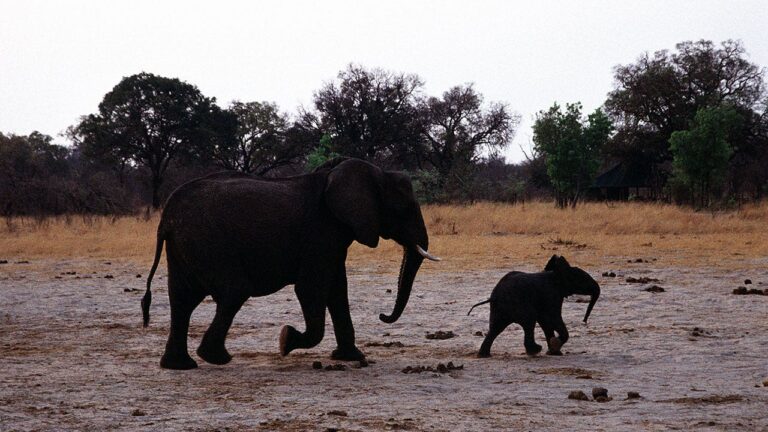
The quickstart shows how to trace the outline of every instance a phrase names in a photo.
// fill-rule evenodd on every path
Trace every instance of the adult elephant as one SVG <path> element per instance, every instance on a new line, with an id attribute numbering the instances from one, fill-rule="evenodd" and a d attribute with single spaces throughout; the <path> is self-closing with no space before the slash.
<path id="1" fill-rule="evenodd" d="M 363 360 L 365 355 L 357 348 L 349 309 L 345 263 L 348 248 L 354 240 L 372 248 L 377 246 L 380 237 L 397 241 L 404 249 L 394 310 L 390 315 L 381 314 L 380 319 L 387 323 L 395 323 L 406 307 L 415 277 L 424 258 L 437 259 L 428 253 L 428 236 L 419 206 L 414 197 L 410 180 L 405 174 L 383 170 L 362 160 L 338 158 L 326 163 L 310 174 L 280 179 L 266 179 L 238 173 L 220 173 L 194 180 L 179 187 L 167 201 L 158 227 L 156 253 L 142 304 L 144 326 L 149 325 L 150 285 L 165 243 L 168 268 L 168 285 L 171 313 L 170 333 L 160 365 L 165 369 L 191 369 L 198 365 L 187 353 L 188 326 L 192 312 L 208 294 L 216 303 L 216 314 L 197 351 L 202 360 L 215 364 L 226 364 L 232 359 L 225 347 L 225 338 L 235 315 L 249 297 L 269 295 L 292 283 L 304 315 L 306 328 L 303 333 L 290 326 L 283 327 L 279 342 L 281 355 L 286 355 L 294 349 L 315 347 L 323 339 L 326 307 L 330 313 L 338 346 L 331 357 L 340 360 Z"/>

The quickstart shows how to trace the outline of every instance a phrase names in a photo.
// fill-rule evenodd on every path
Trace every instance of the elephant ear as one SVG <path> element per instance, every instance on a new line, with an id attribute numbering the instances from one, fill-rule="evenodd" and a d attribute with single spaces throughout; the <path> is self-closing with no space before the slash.
<path id="1" fill-rule="evenodd" d="M 571 268 L 570 264 L 567 261 L 563 256 L 553 255 L 548 262 L 545 267 L 545 271 L 563 272 L 564 271 Z"/>
<path id="2" fill-rule="evenodd" d="M 372 248 L 378 246 L 381 223 L 381 191 L 382 173 L 377 167 L 360 160 L 351 159 L 343 161 L 336 166 L 332 168 L 328 176 L 324 194 L 326 204 L 333 215 L 352 230 L 357 241 Z"/>

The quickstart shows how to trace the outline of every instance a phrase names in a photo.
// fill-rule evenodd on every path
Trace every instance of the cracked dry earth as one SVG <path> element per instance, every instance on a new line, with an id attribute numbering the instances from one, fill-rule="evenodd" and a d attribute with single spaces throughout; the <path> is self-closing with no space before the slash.
<path id="1" fill-rule="evenodd" d="M 34 261 L 28 264 L 9 263 L 0 267 L 0 430 L 524 430 L 768 430 L 768 388 L 762 384 L 768 377 L 768 296 L 737 296 L 730 293 L 745 277 L 745 273 L 705 268 L 662 268 L 659 263 L 625 265 L 616 278 L 596 277 L 604 289 L 587 327 L 580 322 L 586 306 L 576 297 L 568 298 L 562 309 L 572 335 L 561 357 L 523 355 L 521 328 L 511 326 L 496 341 L 491 359 L 473 358 L 487 326 L 488 306 L 465 315 L 471 305 L 486 298 L 506 269 L 452 272 L 447 268 L 425 268 L 418 276 L 411 301 L 402 318 L 392 326 L 379 322 L 378 313 L 391 311 L 395 296 L 396 264 L 349 269 L 352 312 L 360 347 L 374 363 L 365 369 L 348 362 L 346 370 L 314 370 L 312 363 L 335 364 L 327 357 L 335 345 L 330 323 L 321 346 L 282 358 L 276 353 L 281 325 L 290 324 L 304 328 L 299 306 L 290 287 L 268 297 L 251 299 L 236 317 L 227 345 L 235 360 L 225 366 L 208 365 L 198 359 L 201 368 L 184 372 L 159 369 L 158 363 L 165 342 L 169 312 L 164 273 L 155 278 L 151 327 L 142 329 L 139 304 L 147 269 L 131 263 L 107 263 L 100 261 Z M 193 352 L 213 315 L 214 304 L 207 299 L 192 316 L 190 347 Z M 613 400 L 603 403 L 567 399 L 570 392 L 579 389 L 590 395 L 593 387 L 606 387 Z M 657 278 L 667 291 L 659 293 L 646 292 L 643 285 L 624 283 L 627 275 Z M 402 373 L 403 368 L 450 362 L 465 367 L 444 372 Z M 450 330 L 456 335 L 448 339 L 427 339 L 425 334 Z M 766 271 L 747 274 L 757 284 L 768 284 Z M 629 391 L 638 392 L 642 398 L 625 400 Z M 543 344 L 543 335 L 537 330 L 537 341 Z M 586 269 L 598 276 L 602 269 Z M 535 270 L 523 264 L 516 269 Z"/>

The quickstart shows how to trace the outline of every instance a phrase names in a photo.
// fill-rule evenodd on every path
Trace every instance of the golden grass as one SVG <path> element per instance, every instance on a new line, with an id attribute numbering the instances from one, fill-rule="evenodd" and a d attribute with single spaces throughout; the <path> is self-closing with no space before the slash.
<path id="1" fill-rule="evenodd" d="M 469 205 L 432 205 L 422 208 L 431 238 L 430 251 L 443 257 L 444 263 L 425 266 L 428 272 L 474 268 L 519 267 L 526 265 L 538 268 L 554 253 L 562 254 L 583 267 L 596 267 L 638 258 L 659 260 L 659 265 L 748 267 L 760 265 L 768 255 L 768 203 L 747 206 L 737 211 L 709 213 L 663 204 L 628 203 L 617 204 L 587 203 L 573 209 L 558 210 L 550 203 L 535 202 L 522 205 L 480 203 Z M 0 227 L 0 259 L 119 259 L 148 264 L 153 256 L 156 226 L 160 216 L 156 214 L 147 220 L 137 217 L 63 217 L 38 220 L 17 218 L 8 220 Z M 392 242 L 383 242 L 375 251 L 355 243 L 350 253 L 350 266 L 383 263 L 382 271 L 396 271 L 401 248 Z"/>

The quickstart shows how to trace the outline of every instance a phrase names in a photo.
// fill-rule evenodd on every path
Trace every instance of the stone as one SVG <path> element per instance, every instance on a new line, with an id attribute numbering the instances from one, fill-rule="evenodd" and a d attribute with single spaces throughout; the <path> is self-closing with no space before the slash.
<path id="1" fill-rule="evenodd" d="M 318 370 L 323 368 L 323 366 L 321 362 L 319 361 L 314 361 L 312 364 L 312 368 Z"/>
<path id="2" fill-rule="evenodd" d="M 609 402 L 613 399 L 611 397 L 603 396 L 599 396 L 595 398 L 595 401 L 600 403 Z"/>
<path id="3" fill-rule="evenodd" d="M 145 416 L 146 414 L 145 412 L 139 409 L 134 409 L 131 414 L 133 416 Z"/>
<path id="4" fill-rule="evenodd" d="M 746 285 L 752 284 L 752 281 L 749 279 L 745 279 L 744 282 L 745 286 Z"/>
<path id="5" fill-rule="evenodd" d="M 608 395 L 608 391 L 606 388 L 598 387 L 594 387 L 592 390 L 592 394 L 593 398 L 596 398 L 600 396 L 604 396 L 607 397 Z"/>
<path id="6" fill-rule="evenodd" d="M 587 401 L 589 400 L 588 396 L 582 391 L 578 390 L 574 391 L 571 391 L 568 396 L 568 399 Z"/>
<path id="7" fill-rule="evenodd" d="M 627 394 L 627 399 L 637 399 L 641 398 L 640 394 L 637 392 L 633 391 L 629 391 Z"/>

